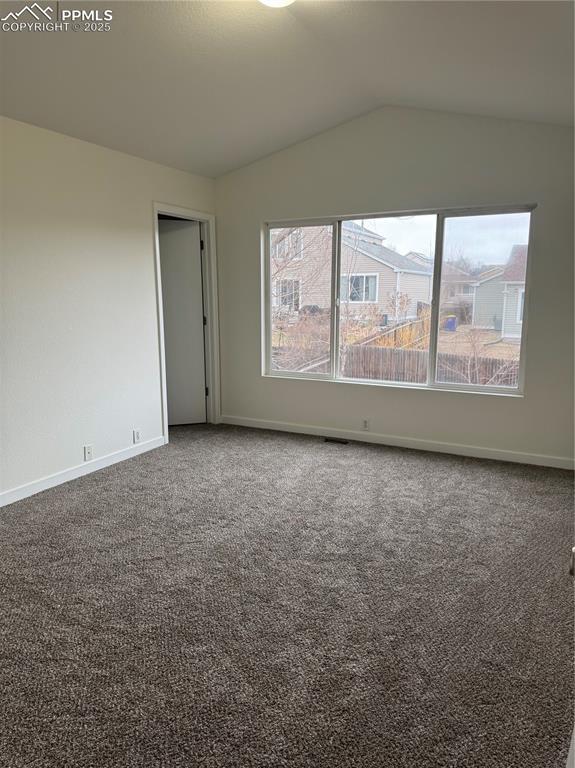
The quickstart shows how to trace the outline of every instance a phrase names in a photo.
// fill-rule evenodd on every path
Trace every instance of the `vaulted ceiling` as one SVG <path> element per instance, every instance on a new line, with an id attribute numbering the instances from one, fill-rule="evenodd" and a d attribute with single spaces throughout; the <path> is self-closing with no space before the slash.
<path id="1" fill-rule="evenodd" d="M 573 116 L 573 4 L 569 2 L 432 2 L 342 2 L 298 0 L 286 9 L 270 9 L 254 1 L 164 2 L 85 3 L 85 7 L 112 8 L 114 17 L 109 32 L 24 33 L 2 32 L 2 111 L 5 115 L 174 167 L 215 177 L 377 107 L 390 104 L 567 124 Z M 3 14 L 22 3 L 0 3 Z M 59 10 L 83 5 L 78 3 L 59 2 Z"/>

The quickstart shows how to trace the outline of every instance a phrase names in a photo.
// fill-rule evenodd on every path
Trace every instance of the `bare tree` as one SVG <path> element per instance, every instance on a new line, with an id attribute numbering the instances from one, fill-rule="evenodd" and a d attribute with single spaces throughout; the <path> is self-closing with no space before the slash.
<path id="1" fill-rule="evenodd" d="M 518 373 L 518 359 L 505 360 L 485 356 L 484 336 L 482 330 L 472 327 L 461 333 L 461 347 L 465 348 L 465 352 L 456 351 L 452 354 L 441 352 L 438 356 L 438 375 L 447 382 L 485 385 L 516 386 Z"/>
<path id="2" fill-rule="evenodd" d="M 411 297 L 408 293 L 397 291 L 392 291 L 388 293 L 388 298 L 387 305 L 391 313 L 394 315 L 396 324 L 397 323 L 403 322 L 406 318 L 411 301 Z"/>
<path id="3" fill-rule="evenodd" d="M 307 227 L 303 228 L 284 228 L 273 230 L 270 242 L 270 269 L 272 329 L 272 361 L 275 368 L 297 370 L 308 365 L 316 359 L 329 356 L 330 322 L 330 294 L 328 286 L 327 297 L 323 296 L 322 286 L 330 284 L 332 244 L 332 227 Z"/>

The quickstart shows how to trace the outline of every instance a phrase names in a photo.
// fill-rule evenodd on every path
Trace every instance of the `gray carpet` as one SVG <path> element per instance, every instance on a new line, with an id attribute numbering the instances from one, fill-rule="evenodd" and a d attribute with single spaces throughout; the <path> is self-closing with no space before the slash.
<path id="1" fill-rule="evenodd" d="M 572 584 L 566 567 L 572 536 L 572 476 L 568 472 L 358 444 L 326 444 L 315 438 L 227 427 L 173 429 L 170 445 L 1 510 L 0 765 L 12 768 L 255 768 L 289 766 L 302 768 L 564 768 L 572 723 Z"/>

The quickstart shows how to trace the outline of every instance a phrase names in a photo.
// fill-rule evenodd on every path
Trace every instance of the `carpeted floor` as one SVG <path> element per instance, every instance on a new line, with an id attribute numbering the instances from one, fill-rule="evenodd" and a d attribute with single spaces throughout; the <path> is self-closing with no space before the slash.
<path id="1" fill-rule="evenodd" d="M 358 444 L 336 445 L 315 438 L 227 427 L 173 429 L 170 445 L 7 507 L 0 512 L 0 765 L 4 768 L 399 768 L 564 768 L 572 724 L 573 695 L 572 588 L 566 565 L 572 538 L 572 476 L 568 472 Z"/>

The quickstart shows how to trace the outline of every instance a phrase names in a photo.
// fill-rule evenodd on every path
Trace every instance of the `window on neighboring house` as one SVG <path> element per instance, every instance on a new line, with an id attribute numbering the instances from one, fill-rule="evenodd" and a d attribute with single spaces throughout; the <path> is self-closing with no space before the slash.
<path id="1" fill-rule="evenodd" d="M 351 275 L 342 275 L 340 296 L 342 301 L 357 302 L 364 303 L 377 301 L 377 274 L 353 274 Z"/>
<path id="2" fill-rule="evenodd" d="M 299 311 L 300 305 L 300 281 L 292 279 L 277 280 L 276 291 L 277 301 L 279 306 L 295 312 Z"/>
<path id="3" fill-rule="evenodd" d="M 272 249 L 272 257 L 278 260 L 298 260 L 303 258 L 303 234 L 301 228 L 286 228 L 277 231 L 271 245 Z"/>
<path id="4" fill-rule="evenodd" d="M 497 211 L 459 210 L 373 216 L 302 223 L 267 225 L 265 271 L 265 374 L 402 384 L 473 391 L 517 392 L 522 384 L 521 344 L 530 221 L 532 205 Z M 466 301 L 453 300 L 464 294 Z"/>
<path id="5" fill-rule="evenodd" d="M 331 342 L 332 314 L 331 305 L 332 283 L 333 226 L 317 225 L 294 227 L 278 226 L 269 228 L 269 254 L 266 266 L 268 285 L 266 293 L 269 298 L 270 312 L 266 329 L 269 358 L 267 364 L 270 372 L 288 372 L 292 374 L 322 374 L 329 371 L 332 354 Z"/>
<path id="6" fill-rule="evenodd" d="M 525 293 L 524 289 L 519 292 L 517 312 L 517 323 L 521 323 L 523 319 L 524 305 Z"/>

